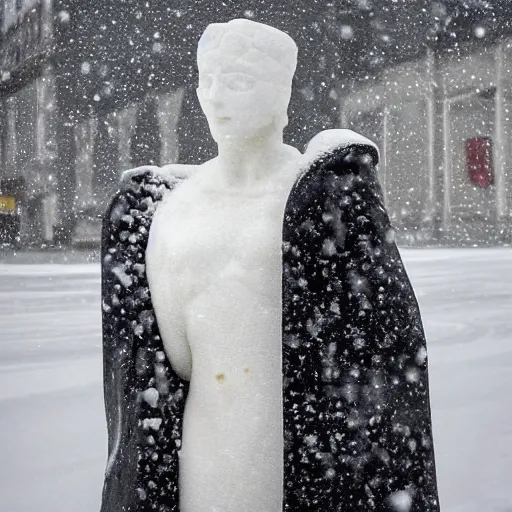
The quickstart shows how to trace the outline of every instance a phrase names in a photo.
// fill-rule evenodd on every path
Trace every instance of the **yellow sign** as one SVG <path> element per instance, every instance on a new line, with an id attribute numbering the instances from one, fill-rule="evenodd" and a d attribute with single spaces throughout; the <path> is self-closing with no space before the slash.
<path id="1" fill-rule="evenodd" d="M 8 213 L 15 212 L 16 206 L 15 196 L 4 196 L 0 195 L 0 212 L 4 213 Z"/>

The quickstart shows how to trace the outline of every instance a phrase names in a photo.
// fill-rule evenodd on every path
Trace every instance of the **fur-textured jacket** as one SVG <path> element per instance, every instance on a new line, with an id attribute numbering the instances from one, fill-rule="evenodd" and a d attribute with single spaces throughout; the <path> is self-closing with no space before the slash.
<path id="1" fill-rule="evenodd" d="M 368 141 L 340 131 L 340 143 L 317 148 L 297 179 L 289 195 L 283 220 L 282 273 L 282 322 L 284 453 L 283 512 L 361 512 L 380 511 L 435 512 L 439 511 L 432 436 L 425 339 L 418 306 L 396 246 L 377 178 L 378 150 Z M 102 291 L 105 401 L 108 427 L 109 452 L 101 512 L 179 512 L 178 455 L 188 383 L 176 376 L 164 352 L 152 304 L 145 269 L 145 253 L 152 217 L 163 195 L 170 192 L 185 178 L 149 166 L 127 174 L 105 217 L 102 236 Z"/>

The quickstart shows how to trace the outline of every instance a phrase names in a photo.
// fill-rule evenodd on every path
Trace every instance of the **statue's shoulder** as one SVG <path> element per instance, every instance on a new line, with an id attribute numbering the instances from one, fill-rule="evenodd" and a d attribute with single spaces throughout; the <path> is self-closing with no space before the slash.
<path id="1" fill-rule="evenodd" d="M 379 161 L 379 150 L 376 144 L 362 135 L 347 129 L 333 129 L 320 132 L 310 140 L 302 159 L 302 163 L 294 185 L 294 194 L 298 189 L 302 189 L 309 184 L 314 184 L 318 187 L 324 182 L 320 177 L 331 172 L 338 176 L 347 176 L 356 174 L 367 180 L 374 181 L 378 179 L 375 171 Z"/>
<path id="2" fill-rule="evenodd" d="M 195 165 L 175 164 L 169 164 L 162 166 L 154 166 L 150 165 L 137 167 L 123 172 L 120 182 L 120 188 L 121 192 L 129 190 L 138 184 L 147 181 L 156 180 L 173 187 L 178 182 L 187 179 L 196 174 L 199 167 Z"/>
<path id="3" fill-rule="evenodd" d="M 162 202 L 166 193 L 172 190 L 179 184 L 195 175 L 200 166 L 177 164 L 170 164 L 163 166 L 142 166 L 125 171 L 121 177 L 118 191 L 113 195 L 103 218 L 103 243 L 106 248 L 115 234 L 119 229 L 129 233 L 133 228 L 135 218 L 144 217 L 151 222 L 156 209 Z"/>
<path id="4" fill-rule="evenodd" d="M 353 149 L 359 153 L 369 155 L 373 161 L 373 165 L 377 165 L 379 161 L 379 149 L 375 143 L 363 136 L 351 130 L 345 129 L 333 129 L 320 132 L 312 138 L 308 145 L 304 155 L 306 162 L 306 167 L 310 167 L 316 163 L 337 158 L 341 158 Z"/>

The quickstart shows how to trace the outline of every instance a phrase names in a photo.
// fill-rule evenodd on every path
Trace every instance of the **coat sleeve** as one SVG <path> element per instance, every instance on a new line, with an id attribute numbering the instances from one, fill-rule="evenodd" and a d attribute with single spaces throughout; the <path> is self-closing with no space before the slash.
<path id="1" fill-rule="evenodd" d="M 325 350 L 322 359 L 322 379 L 327 395 L 332 396 L 326 411 L 326 421 L 339 419 L 340 407 L 344 410 L 349 439 L 352 444 L 353 467 L 372 510 L 420 512 L 437 511 L 438 505 L 429 396 L 426 343 L 418 305 L 394 239 L 394 233 L 385 209 L 376 173 L 376 154 L 363 146 L 353 146 L 327 160 L 324 167 L 325 200 L 323 217 L 324 231 L 323 254 L 335 270 L 330 277 L 330 288 L 334 291 L 329 309 L 337 311 L 344 320 L 333 324 L 333 328 L 326 327 Z"/>
<path id="2" fill-rule="evenodd" d="M 126 178 L 104 217 L 102 235 L 102 290 L 104 393 L 108 435 L 108 457 L 102 499 L 101 512 L 116 512 L 121 511 L 142 512 L 154 510 L 178 511 L 178 450 L 181 440 L 181 424 L 187 385 L 173 372 L 165 355 L 152 305 L 145 268 L 145 252 L 152 216 L 165 190 L 170 188 L 169 183 L 158 178 L 153 169 L 143 169 Z"/>
<path id="3" fill-rule="evenodd" d="M 117 193 L 103 221 L 102 238 L 102 318 L 103 334 L 104 392 L 108 437 L 108 455 L 101 512 L 110 512 L 117 508 L 129 508 L 131 503 L 135 501 L 135 494 L 138 451 L 134 433 L 137 425 L 136 410 L 136 388 L 134 380 L 133 340 L 132 334 L 127 328 L 126 322 L 121 313 L 121 304 L 127 291 L 126 285 L 131 278 L 123 262 L 125 256 L 119 246 L 119 234 L 122 230 L 121 219 L 128 211 L 127 199 L 123 194 Z"/>

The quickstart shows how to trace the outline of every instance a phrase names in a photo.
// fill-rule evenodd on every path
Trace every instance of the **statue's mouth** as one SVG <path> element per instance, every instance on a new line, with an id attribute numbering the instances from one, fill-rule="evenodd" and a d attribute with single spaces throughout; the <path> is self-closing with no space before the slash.
<path id="1" fill-rule="evenodd" d="M 230 120 L 232 118 L 228 116 L 217 116 L 216 119 L 220 121 L 226 120 Z"/>

